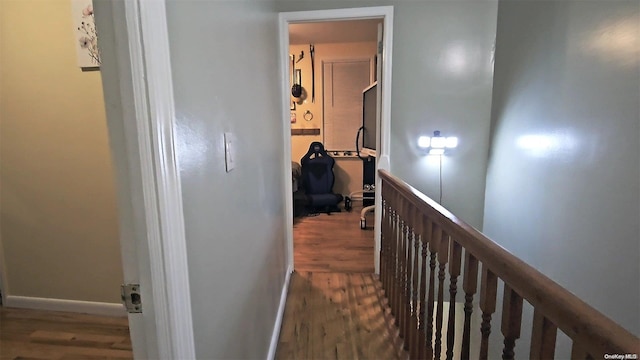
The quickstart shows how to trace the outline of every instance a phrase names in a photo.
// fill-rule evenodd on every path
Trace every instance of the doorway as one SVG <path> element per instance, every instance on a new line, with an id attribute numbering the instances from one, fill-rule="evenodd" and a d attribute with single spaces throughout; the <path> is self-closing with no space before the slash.
<path id="1" fill-rule="evenodd" d="M 332 95 L 323 86 L 326 75 L 336 63 L 341 63 L 335 69 L 349 72 L 349 67 L 368 58 L 370 64 L 370 77 L 361 91 L 377 80 L 380 88 L 377 99 L 376 134 L 376 146 L 377 152 L 375 169 L 388 169 L 391 85 L 392 7 L 363 8 L 301 12 L 280 14 L 280 53 L 282 73 L 288 75 L 282 79 L 282 100 L 286 102 L 284 118 L 285 159 L 291 159 L 291 163 L 285 161 L 285 179 L 290 179 L 301 154 L 305 153 L 311 142 L 316 141 L 331 145 L 326 149 L 336 161 L 334 172 L 336 180 L 334 192 L 358 200 L 362 198 L 362 191 L 364 166 L 355 148 L 358 126 L 345 132 L 348 145 L 339 145 L 340 141 L 333 136 L 344 132 L 335 130 L 336 124 L 327 124 L 323 117 L 328 111 L 323 97 Z M 368 272 L 378 271 L 380 208 L 380 195 L 376 192 L 375 205 L 376 211 L 365 214 L 369 219 L 365 230 L 360 229 L 360 211 L 363 202 L 357 200 L 351 213 L 344 211 L 344 203 L 339 204 L 342 211 L 333 215 L 321 214 L 295 221 L 294 189 L 299 184 L 289 183 L 285 185 L 287 199 L 286 204 L 288 218 L 293 220 L 288 231 L 289 266 L 298 269 L 297 257 L 306 263 L 302 270 L 349 272 L 356 263 L 346 261 L 355 256 L 369 259 Z M 292 86 L 297 83 L 308 87 L 301 97 L 291 98 Z M 298 252 L 294 250 L 296 240 L 317 239 Z M 340 247 L 341 238 L 357 240 L 350 242 L 357 250 L 351 255 L 348 248 Z M 344 47 L 354 49 L 360 47 L 362 51 L 340 52 L 336 42 L 353 43 Z M 346 260 L 342 263 L 334 264 L 325 262 L 320 257 L 326 257 Z M 361 37 L 354 41 L 344 34 Z M 319 254 L 317 250 L 325 248 L 327 253 Z M 376 31 L 366 31 L 367 24 Z M 319 261 L 309 264 L 309 257 Z M 363 123 L 359 114 L 356 124 Z M 383 31 L 378 33 L 378 22 Z M 361 46 L 352 46 L 359 40 Z M 375 175 L 375 184 L 379 181 Z M 335 242 L 328 243 L 329 238 Z"/>

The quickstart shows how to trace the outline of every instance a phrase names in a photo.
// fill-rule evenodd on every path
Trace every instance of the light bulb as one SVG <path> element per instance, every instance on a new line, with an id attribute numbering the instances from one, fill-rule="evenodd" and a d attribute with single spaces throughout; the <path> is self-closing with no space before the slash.
<path id="1" fill-rule="evenodd" d="M 418 139 L 418 146 L 422 148 L 429 148 L 431 145 L 431 138 L 427 136 L 420 136 Z"/>
<path id="2" fill-rule="evenodd" d="M 456 148 L 458 145 L 458 138 L 456 137 L 447 137 L 446 140 L 446 145 L 445 143 L 446 148 Z"/>

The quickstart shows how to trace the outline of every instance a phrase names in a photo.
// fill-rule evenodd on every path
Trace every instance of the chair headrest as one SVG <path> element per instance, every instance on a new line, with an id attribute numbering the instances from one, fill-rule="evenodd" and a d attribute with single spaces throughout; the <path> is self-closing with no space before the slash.
<path id="1" fill-rule="evenodd" d="M 325 150 L 324 145 L 320 142 L 315 141 L 310 144 L 308 152 L 302 157 L 301 162 L 302 163 L 307 162 L 305 161 L 311 160 L 312 155 L 316 157 L 313 158 L 319 158 L 326 157 L 331 158 L 331 157 Z"/>

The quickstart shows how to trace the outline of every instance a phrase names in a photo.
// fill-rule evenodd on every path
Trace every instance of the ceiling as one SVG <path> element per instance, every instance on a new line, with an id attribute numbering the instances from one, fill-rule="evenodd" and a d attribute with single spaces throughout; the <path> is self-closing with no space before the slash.
<path id="1" fill-rule="evenodd" d="M 382 22 L 382 19 L 370 19 L 366 20 L 359 20 L 339 21 L 293 24 L 289 24 L 289 36 L 291 45 L 325 43 L 343 43 L 373 41 L 377 41 L 377 24 Z"/>

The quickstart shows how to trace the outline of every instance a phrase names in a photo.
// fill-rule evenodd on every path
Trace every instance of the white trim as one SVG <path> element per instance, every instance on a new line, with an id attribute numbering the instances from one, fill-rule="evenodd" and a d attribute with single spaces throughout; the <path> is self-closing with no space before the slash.
<path id="1" fill-rule="evenodd" d="M 290 114 L 289 79 L 289 43 L 288 20 L 283 16 L 287 13 L 279 13 L 279 39 L 280 77 L 282 110 L 283 132 L 284 145 L 283 148 L 284 177 L 285 211 L 285 232 L 287 247 L 287 264 L 289 269 L 294 269 L 293 232 L 293 186 L 290 175 L 292 170 L 291 161 L 291 135 Z"/>
<path id="2" fill-rule="evenodd" d="M 393 16 L 393 6 L 378 6 L 376 7 L 365 7 L 338 9 L 318 10 L 308 11 L 286 12 L 280 13 L 280 21 L 284 20 L 288 23 L 323 22 L 324 21 L 349 20 L 357 20 L 383 18 Z M 385 21 L 384 25 L 386 26 L 387 22 Z M 288 31 L 287 33 L 287 39 L 288 41 Z M 287 42 L 287 49 L 289 42 Z"/>
<path id="3" fill-rule="evenodd" d="M 84 301 L 60 299 L 7 295 L 5 307 L 41 310 L 71 312 L 105 316 L 122 317 L 128 316 L 123 304 L 117 303 L 112 303 Z"/>
<path id="4" fill-rule="evenodd" d="M 390 149 L 391 127 L 391 101 L 392 79 L 393 28 L 393 7 L 386 7 L 387 12 L 384 18 L 383 29 L 383 50 L 382 55 L 383 59 L 382 79 L 382 85 L 381 89 L 382 93 L 380 133 L 378 139 L 380 142 L 377 146 L 378 155 L 376 159 L 376 188 L 381 190 L 381 181 L 377 170 L 382 169 L 390 171 Z M 382 208 L 381 191 L 376 191 L 374 220 L 375 248 L 374 261 L 376 274 L 380 273 L 380 257 Z"/>
<path id="5" fill-rule="evenodd" d="M 286 273 L 281 295 L 279 306 L 273 331 L 268 354 L 267 359 L 270 360 L 274 360 L 275 358 L 277 347 L 283 319 L 291 276 L 293 269 L 291 266 L 289 266 Z"/>
<path id="6" fill-rule="evenodd" d="M 181 186 L 176 160 L 173 134 L 175 113 L 165 6 L 165 2 L 146 0 L 129 0 L 125 2 L 129 37 L 137 128 L 140 156 L 151 272 L 158 352 L 160 358 L 195 359 L 195 352 L 192 319 Z"/>
<path id="7" fill-rule="evenodd" d="M 287 252 L 289 266 L 293 267 L 294 263 L 293 238 L 293 219 L 292 186 L 290 179 L 291 169 L 291 147 L 289 89 L 289 41 L 288 24 L 293 23 L 382 18 L 383 20 L 383 53 L 381 117 L 379 143 L 377 147 L 378 156 L 376 162 L 376 170 L 381 169 L 389 170 L 391 106 L 391 90 L 393 26 L 393 6 L 381 6 L 379 7 L 369 7 L 310 11 L 286 12 L 279 13 L 279 48 L 281 101 L 284 143 L 283 156 L 285 160 L 284 165 L 285 193 Z M 374 251 L 375 271 L 379 273 L 380 230 L 381 216 L 381 196 L 379 190 L 376 194 L 375 207 L 375 247 Z M 380 180 L 376 172 L 376 186 L 380 189 Z"/>
<path id="8" fill-rule="evenodd" d="M 157 210 L 157 200 L 155 192 L 155 177 L 153 173 L 152 146 L 148 120 L 149 119 L 144 65 L 144 50 L 142 46 L 142 33 L 140 27 L 140 16 L 137 0 L 125 1 L 129 44 L 135 111 L 135 116 L 137 132 L 144 203 L 144 212 L 147 229 L 147 235 L 153 295 L 152 301 L 154 305 L 158 353 L 160 358 L 167 358 L 171 356 L 167 300 L 165 296 L 165 285 L 163 269 L 159 222 Z"/>

